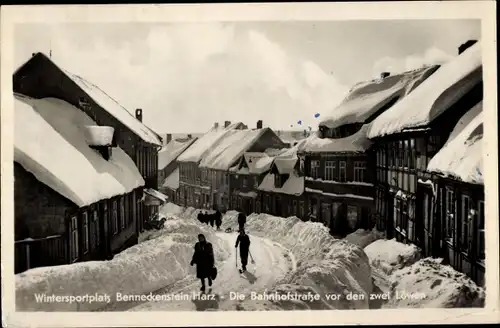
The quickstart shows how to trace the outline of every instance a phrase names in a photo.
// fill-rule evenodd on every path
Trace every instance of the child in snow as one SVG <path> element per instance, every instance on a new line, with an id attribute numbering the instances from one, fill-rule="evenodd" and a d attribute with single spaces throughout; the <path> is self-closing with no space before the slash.
<path id="1" fill-rule="evenodd" d="M 240 248 L 240 256 L 242 267 L 241 273 L 242 272 L 246 271 L 246 267 L 248 262 L 249 248 L 250 244 L 250 240 L 248 236 L 243 229 L 240 229 L 240 233 L 236 241 L 235 248 L 237 248 L 239 244 Z"/>
<path id="2" fill-rule="evenodd" d="M 202 233 L 198 235 L 198 241 L 195 245 L 194 249 L 195 249 L 190 265 L 192 266 L 196 264 L 197 277 L 201 280 L 202 285 L 200 290 L 205 292 L 205 278 L 209 279 L 208 280 L 208 285 L 212 287 L 211 272 L 214 266 L 214 256 L 212 244 L 206 241 L 205 237 Z"/>

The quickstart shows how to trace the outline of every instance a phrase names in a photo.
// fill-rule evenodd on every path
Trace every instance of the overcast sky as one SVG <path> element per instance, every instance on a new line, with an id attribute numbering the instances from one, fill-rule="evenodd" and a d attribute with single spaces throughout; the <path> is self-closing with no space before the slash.
<path id="1" fill-rule="evenodd" d="M 480 38 L 480 22 L 459 20 L 416 20 L 412 21 L 368 21 L 236 23 L 170 24 L 120 23 L 56 25 L 17 25 L 15 32 L 15 48 L 16 68 L 24 63 L 34 51 L 48 53 L 52 48 L 52 58 L 58 65 L 94 83 L 132 112 L 137 108 L 144 108 L 144 123 L 160 133 L 204 132 L 217 121 L 242 121 L 252 127 L 261 118 L 266 126 L 281 129 L 299 128 L 296 121 L 303 120 L 303 126 L 318 125 L 314 113 L 325 116 L 334 109 L 354 83 L 374 78 L 381 71 L 399 72 L 419 67 L 425 64 L 440 63 L 457 55 L 457 47 L 466 40 Z"/>

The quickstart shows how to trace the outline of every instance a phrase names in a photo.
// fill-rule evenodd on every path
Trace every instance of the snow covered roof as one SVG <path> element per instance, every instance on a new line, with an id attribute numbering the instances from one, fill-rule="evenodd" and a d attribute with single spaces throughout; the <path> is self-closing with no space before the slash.
<path id="1" fill-rule="evenodd" d="M 177 140 L 173 140 L 163 147 L 162 151 L 158 152 L 158 169 L 161 170 L 167 166 L 173 161 L 194 142 L 196 141 L 196 137 L 191 139 Z"/>
<path id="2" fill-rule="evenodd" d="M 180 162 L 195 162 L 197 163 L 212 150 L 225 135 L 230 131 L 237 129 L 241 123 L 237 122 L 232 124 L 225 128 L 223 127 L 214 127 L 202 136 L 197 139 L 194 143 L 176 159 Z"/>
<path id="3" fill-rule="evenodd" d="M 42 53 L 37 53 L 37 56 L 43 56 L 45 60 L 49 61 L 75 83 L 91 98 L 106 111 L 131 130 L 143 140 L 148 143 L 160 146 L 162 145 L 161 137 L 139 120 L 130 112 L 97 86 L 79 76 L 72 73 L 60 67 L 44 54 Z"/>
<path id="4" fill-rule="evenodd" d="M 227 132 L 223 137 L 203 158 L 200 163 L 200 168 L 206 168 L 222 170 L 228 170 L 256 141 L 268 131 L 273 131 L 268 128 L 263 129 L 249 130 L 232 130 Z"/>
<path id="5" fill-rule="evenodd" d="M 163 187 L 168 188 L 173 190 L 177 190 L 179 187 L 179 168 L 177 168 L 163 181 L 162 186 Z"/>
<path id="6" fill-rule="evenodd" d="M 111 158 L 107 161 L 95 150 L 89 147 L 85 138 L 85 126 L 96 124 L 93 120 L 80 110 L 64 101 L 52 98 L 34 99 L 19 95 L 15 95 L 15 118 L 14 161 L 18 163 L 26 170 L 34 175 L 37 179 L 80 207 L 87 206 L 100 200 L 127 193 L 136 188 L 144 185 L 144 181 L 131 158 L 119 147 L 113 148 Z"/>
<path id="7" fill-rule="evenodd" d="M 162 201 L 165 202 L 168 200 L 168 196 L 154 189 L 151 188 L 148 188 L 144 189 L 144 191 L 145 193 Z"/>
<path id="8" fill-rule="evenodd" d="M 288 158 L 276 157 L 273 164 L 276 168 L 280 175 L 281 174 L 291 174 L 294 169 L 298 159 L 297 157 L 292 158 Z"/>
<path id="9" fill-rule="evenodd" d="M 302 152 L 363 152 L 367 150 L 372 143 L 367 137 L 366 135 L 369 128 L 369 124 L 364 124 L 359 131 L 348 137 L 336 139 L 326 138 L 320 138 L 315 134 L 314 134 L 307 138 L 303 144 L 301 144 L 299 150 Z"/>
<path id="10" fill-rule="evenodd" d="M 482 101 L 464 115 L 459 121 L 455 127 L 446 143 L 443 147 L 430 161 L 428 167 L 429 171 L 442 174 L 465 182 L 477 184 L 484 184 L 483 175 L 483 151 L 482 147 L 483 129 Z"/>
<path id="11" fill-rule="evenodd" d="M 273 158 L 268 155 L 267 153 L 263 152 L 246 152 L 243 156 L 243 160 L 249 168 L 243 168 L 238 171 L 246 169 L 248 172 L 248 174 L 261 174 L 267 171 L 270 167 L 272 163 Z M 241 172 L 239 173 L 246 174 Z"/>
<path id="12" fill-rule="evenodd" d="M 299 196 L 303 194 L 304 190 L 304 177 L 299 177 L 293 170 L 292 172 L 281 188 L 276 188 L 275 183 L 274 174 L 270 173 L 266 175 L 261 183 L 258 187 L 258 190 L 277 193 L 280 193 Z"/>
<path id="13" fill-rule="evenodd" d="M 465 94 L 482 81 L 482 70 L 481 43 L 477 42 L 461 54 L 439 68 L 434 74 L 424 81 L 421 85 L 399 102 L 390 108 L 373 121 L 367 135 L 369 139 L 386 135 L 402 132 L 407 129 L 418 128 L 429 124 L 459 100 Z"/>
<path id="14" fill-rule="evenodd" d="M 363 123 L 371 116 L 383 107 L 398 97 L 401 99 L 413 90 L 436 70 L 437 66 L 431 66 L 395 75 L 389 76 L 381 80 L 376 80 L 359 83 L 355 85 L 345 99 L 333 110 L 332 114 L 320 122 L 319 126 L 325 126 L 329 128 L 335 128 L 346 124 Z"/>

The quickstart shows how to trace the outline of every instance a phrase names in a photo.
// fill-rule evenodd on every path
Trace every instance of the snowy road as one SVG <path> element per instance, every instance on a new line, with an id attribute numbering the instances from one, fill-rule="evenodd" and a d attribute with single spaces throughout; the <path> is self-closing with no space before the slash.
<path id="1" fill-rule="evenodd" d="M 219 274 L 212 287 L 212 299 L 198 300 L 191 298 L 192 292 L 198 292 L 200 287 L 200 281 L 192 275 L 153 294 L 160 295 L 172 294 L 179 295 L 190 295 L 189 300 L 175 300 L 148 302 L 135 305 L 130 303 L 128 311 L 141 311 L 196 310 L 200 311 L 209 310 L 237 310 L 243 301 L 239 301 L 230 298 L 230 293 L 234 292 L 248 296 L 251 291 L 258 292 L 270 287 L 288 272 L 297 268 L 292 254 L 280 245 L 267 239 L 254 236 L 249 232 L 251 240 L 250 252 L 256 262 L 252 265 L 250 257 L 246 273 L 240 274 L 238 270 L 240 266 L 238 253 L 238 268 L 236 264 L 236 250 L 234 246 L 237 237 L 236 233 L 217 232 L 217 236 L 227 242 L 227 247 L 232 250 L 231 256 L 226 261 L 216 264 Z"/>

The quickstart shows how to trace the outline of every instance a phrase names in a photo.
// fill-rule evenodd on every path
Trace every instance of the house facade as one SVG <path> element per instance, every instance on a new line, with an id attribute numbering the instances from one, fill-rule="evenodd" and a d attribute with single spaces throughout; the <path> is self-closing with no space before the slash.
<path id="1" fill-rule="evenodd" d="M 238 185 L 239 180 L 234 180 L 235 184 L 231 185 L 230 177 L 241 160 L 245 152 L 261 152 L 269 148 L 282 148 L 285 144 L 270 128 L 262 128 L 262 121 L 258 122 L 256 129 L 249 129 L 242 123 L 233 123 L 226 121 L 223 128 L 216 126 L 210 131 L 195 142 L 178 158 L 179 163 L 179 183 L 181 204 L 198 208 L 226 210 L 230 209 L 232 191 L 244 189 L 242 185 Z"/>
<path id="2" fill-rule="evenodd" d="M 13 74 L 13 86 L 14 92 L 38 99 L 50 97 L 63 100 L 82 111 L 95 121 L 97 125 L 114 127 L 113 146 L 119 146 L 134 161 L 146 183 L 144 188 L 158 189 L 158 152 L 162 145 L 161 137 L 142 123 L 143 109 L 135 109 L 135 115 L 130 113 L 117 102 L 95 85 L 76 75 L 69 72 L 55 64 L 52 60 L 42 53 L 36 53 Z M 143 219 L 137 221 L 137 230 L 141 232 L 144 228 L 144 222 L 157 215 L 156 205 L 148 206 L 142 201 L 137 211 Z M 141 194 L 139 199 L 149 198 L 151 196 Z M 150 202 L 154 203 L 160 200 Z"/>
<path id="3" fill-rule="evenodd" d="M 99 143 L 102 130 L 114 131 L 108 127 L 98 126 L 94 121 L 78 109 L 63 101 L 54 98 L 36 99 L 16 94 L 15 99 L 14 185 L 15 273 L 36 267 L 67 264 L 82 261 L 107 259 L 129 246 L 137 243 L 138 238 L 137 223 L 138 203 L 145 183 L 133 161 L 119 146 L 113 146 L 111 133 L 107 142 Z"/>
<path id="4" fill-rule="evenodd" d="M 319 124 L 318 132 L 309 137 L 300 147 L 298 155 L 302 164 L 301 169 L 305 178 L 305 196 L 307 200 L 307 219 L 325 224 L 334 236 L 341 237 L 360 228 L 368 229 L 372 227 L 372 214 L 375 209 L 374 197 L 375 157 L 371 142 L 366 135 L 372 121 L 402 99 L 426 79 L 434 73 L 437 67 L 428 67 L 391 76 L 388 72 L 382 73 L 380 79 L 359 83 L 352 88 L 346 97 L 336 108 L 333 113 Z"/>
<path id="5" fill-rule="evenodd" d="M 387 233 L 387 238 L 395 238 L 399 241 L 413 243 L 420 247 L 425 255 L 448 258 L 447 262 L 460 271 L 467 272 L 461 264 L 466 262 L 454 242 L 449 249 L 446 236 L 454 233 L 455 229 L 450 227 L 446 220 L 447 213 L 455 220 L 459 211 L 467 211 L 473 199 L 478 205 L 482 197 L 481 186 L 463 185 L 472 196 L 465 196 L 462 203 L 461 184 L 449 178 L 443 179 L 428 170 L 431 161 L 443 148 L 459 121 L 464 115 L 481 102 L 483 95 L 481 52 L 480 43 L 469 42 L 467 47 L 460 47 L 459 56 L 444 64 L 440 68 L 405 99 L 378 117 L 371 126 L 368 136 L 375 144 L 376 164 L 375 201 L 376 205 L 375 216 L 377 228 Z M 480 277 L 477 272 L 471 276 Z M 476 211 L 480 212 L 477 206 Z"/>

